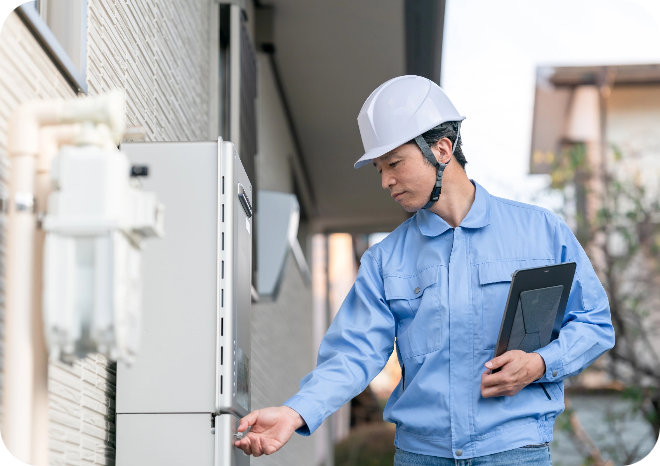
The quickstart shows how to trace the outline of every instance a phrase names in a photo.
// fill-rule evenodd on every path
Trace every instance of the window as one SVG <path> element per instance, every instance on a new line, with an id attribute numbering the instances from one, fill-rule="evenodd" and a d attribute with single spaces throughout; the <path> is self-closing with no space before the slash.
<path id="1" fill-rule="evenodd" d="M 16 9 L 17 13 L 74 89 L 78 92 L 87 93 L 86 74 L 87 16 L 87 0 L 39 0 L 25 3 Z"/>

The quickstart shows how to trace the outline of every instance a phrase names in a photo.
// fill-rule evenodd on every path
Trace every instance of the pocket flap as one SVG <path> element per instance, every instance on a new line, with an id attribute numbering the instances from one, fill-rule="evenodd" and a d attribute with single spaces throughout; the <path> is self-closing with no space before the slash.
<path id="1" fill-rule="evenodd" d="M 439 266 L 431 266 L 423 270 L 412 276 L 384 276 L 384 284 L 385 296 L 388 301 L 394 299 L 405 299 L 410 300 L 420 297 L 425 289 L 437 282 Z"/>
<path id="2" fill-rule="evenodd" d="M 479 281 L 480 285 L 501 282 L 510 282 L 512 279 L 512 275 L 516 270 L 545 266 L 553 263 L 552 259 L 526 259 L 522 260 L 509 260 L 483 263 L 479 264 Z"/>

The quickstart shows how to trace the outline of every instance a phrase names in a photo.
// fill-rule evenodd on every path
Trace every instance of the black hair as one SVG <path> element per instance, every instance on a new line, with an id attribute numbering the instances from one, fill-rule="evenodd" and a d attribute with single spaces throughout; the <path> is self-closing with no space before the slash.
<path id="1" fill-rule="evenodd" d="M 454 121 L 447 121 L 423 133 L 422 136 L 429 146 L 432 147 L 438 141 L 444 138 L 448 138 L 453 144 L 456 141 L 456 146 L 454 150 L 453 156 L 460 166 L 464 169 L 467 161 L 462 151 L 462 137 L 459 135 L 457 142 L 456 138 L 458 131 L 458 122 Z M 416 145 L 416 143 L 414 139 L 408 142 Z M 424 159 L 427 163 L 431 164 L 425 157 Z"/>

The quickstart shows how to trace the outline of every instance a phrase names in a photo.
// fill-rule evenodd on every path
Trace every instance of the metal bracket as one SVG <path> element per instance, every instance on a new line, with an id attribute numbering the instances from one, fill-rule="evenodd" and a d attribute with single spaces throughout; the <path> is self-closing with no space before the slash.
<path id="1" fill-rule="evenodd" d="M 235 433 L 234 436 L 236 440 L 240 440 L 246 436 L 249 432 L 252 426 L 248 426 L 248 428 L 244 431 Z"/>
<path id="2" fill-rule="evenodd" d="M 36 212 L 36 204 L 35 197 L 32 193 L 26 192 L 17 192 L 14 196 L 16 211 L 21 212 Z"/>
<path id="3" fill-rule="evenodd" d="M 248 218 L 252 218 L 253 212 L 252 207 L 247 194 L 242 184 L 238 182 L 238 196 L 242 206 Z"/>

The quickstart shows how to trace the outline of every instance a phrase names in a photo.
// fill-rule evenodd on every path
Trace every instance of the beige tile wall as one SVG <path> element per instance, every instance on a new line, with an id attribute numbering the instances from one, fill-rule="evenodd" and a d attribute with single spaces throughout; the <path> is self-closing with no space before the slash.
<path id="1" fill-rule="evenodd" d="M 209 2 L 205 0 L 170 1 L 164 0 L 141 0 L 128 2 L 107 0 L 89 0 L 88 19 L 88 63 L 87 78 L 90 96 L 120 87 L 127 92 L 127 124 L 144 126 L 148 140 L 204 140 L 208 137 L 209 81 Z M 93 356 L 73 365 L 51 364 L 49 376 L 50 404 L 50 464 L 56 465 L 114 464 L 114 428 L 115 369 L 102 356 Z M 73 91 L 18 17 L 12 13 L 3 25 L 0 37 L 0 190 L 6 191 L 8 164 L 6 149 L 8 121 L 14 109 L 25 100 L 75 96 Z M 0 215 L 0 267 L 4 270 L 4 218 Z M 4 281 L 0 278 L 0 337 L 3 327 Z M 0 338 L 0 370 L 2 366 L 2 338 Z M 3 382 L 0 378 L 0 397 Z"/>

